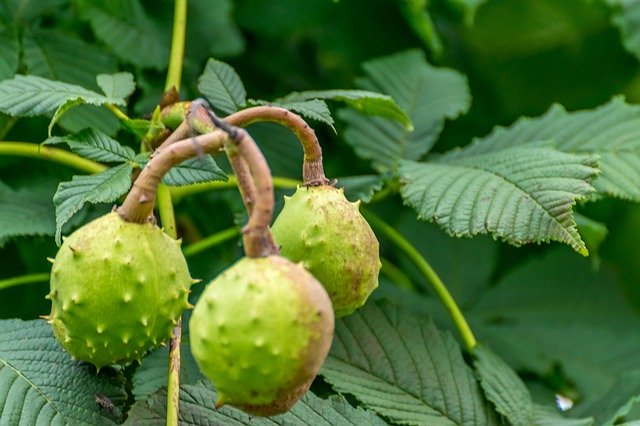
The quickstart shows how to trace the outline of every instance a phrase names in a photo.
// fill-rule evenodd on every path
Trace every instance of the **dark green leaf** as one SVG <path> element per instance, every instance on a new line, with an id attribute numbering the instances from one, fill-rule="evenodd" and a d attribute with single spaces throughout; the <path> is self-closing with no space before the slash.
<path id="1" fill-rule="evenodd" d="M 67 100 L 64 104 L 60 105 L 55 112 L 48 126 L 48 136 L 51 137 L 53 128 L 57 122 L 61 119 L 64 114 L 74 107 L 84 104 L 84 101 L 80 98 L 71 99 Z"/>
<path id="2" fill-rule="evenodd" d="M 275 101 L 275 103 L 284 104 L 294 103 L 315 100 L 313 99 L 339 101 L 344 102 L 356 110 L 364 114 L 378 116 L 396 121 L 403 125 L 405 129 L 409 131 L 413 130 L 413 126 L 409 117 L 396 103 L 390 96 L 368 91 L 360 90 L 325 90 L 321 91 L 314 91 L 294 92 L 282 98 Z"/>
<path id="3" fill-rule="evenodd" d="M 96 76 L 96 81 L 106 96 L 113 98 L 126 98 L 132 94 L 135 90 L 135 82 L 132 74 L 127 72 L 119 72 L 121 73 L 109 74 L 100 74 Z"/>
<path id="4" fill-rule="evenodd" d="M 253 417 L 231 407 L 214 408 L 216 397 L 215 389 L 207 382 L 194 385 L 185 385 L 180 387 L 180 424 L 193 426 L 210 425 L 227 425 L 231 426 L 244 425 L 267 426 L 271 425 L 330 426 L 347 424 L 381 426 L 387 424 L 374 414 L 359 408 L 352 408 L 344 398 L 334 397 L 324 400 L 309 392 L 287 413 L 271 417 Z M 126 424 L 129 425 L 152 425 L 163 424 L 166 417 L 166 390 L 162 390 L 146 400 L 137 402 L 130 412 Z"/>
<path id="5" fill-rule="evenodd" d="M 14 76 L 19 64 L 19 56 L 20 50 L 18 38 L 15 34 L 9 31 L 0 31 L 0 46 L 3 46 L 0 50 L 0 81 L 11 78 Z"/>
<path id="6" fill-rule="evenodd" d="M 633 54 L 635 57 L 640 59 L 640 24 L 638 18 L 640 11 L 640 3 L 635 1 L 615 0 L 606 0 L 607 3 L 617 10 L 612 17 L 613 24 L 619 28 L 622 35 L 623 44 L 626 50 Z"/>
<path id="7" fill-rule="evenodd" d="M 366 62 L 363 66 L 368 77 L 357 80 L 357 85 L 366 90 L 387 94 L 407 113 L 415 129 L 412 133 L 395 121 L 379 117 L 367 116 L 353 110 L 340 110 L 339 117 L 347 122 L 348 126 L 344 134 L 345 140 L 352 145 L 358 155 L 373 162 L 374 167 L 380 171 L 393 170 L 401 159 L 418 160 L 431 149 L 439 134 L 446 118 L 453 119 L 468 110 L 470 102 L 470 96 L 465 77 L 453 70 L 433 67 L 425 60 L 424 53 L 413 50 Z"/>
<path id="8" fill-rule="evenodd" d="M 418 37 L 433 53 L 438 58 L 442 52 L 442 42 L 437 32 L 437 30 L 429 13 L 426 9 L 428 5 L 428 0 L 400 0 L 400 11 L 412 29 Z"/>
<path id="9" fill-rule="evenodd" d="M 48 0 L 44 2 L 35 0 L 5 0 L 0 3 L 0 18 L 3 22 L 14 24 L 18 23 L 23 24 L 28 24 L 36 20 L 41 19 L 43 15 L 54 12 L 65 4 L 68 0 Z"/>
<path id="10" fill-rule="evenodd" d="M 74 176 L 70 182 L 64 182 L 59 185 L 53 200 L 56 210 L 56 242 L 60 245 L 60 236 L 62 227 L 72 215 L 82 208 L 85 203 L 106 203 L 113 202 L 128 191 L 131 185 L 131 174 L 133 167 L 131 164 L 122 164 L 106 170 L 98 174 L 86 176 Z"/>
<path id="11" fill-rule="evenodd" d="M 61 348 L 53 336 L 51 328 L 44 320 L 23 321 L 19 320 L 2 320 L 0 324 L 0 411 L 0 424 L 15 425 L 64 425 L 68 424 L 81 425 L 108 425 L 121 420 L 121 407 L 127 397 L 123 384 L 102 374 L 96 374 L 95 367 L 74 360 Z M 96 397 L 110 401 L 115 405 L 115 410 L 104 410 L 96 401 Z"/>
<path id="12" fill-rule="evenodd" d="M 615 424 L 620 424 L 616 421 L 623 418 L 630 411 L 634 404 L 640 402 L 640 370 L 628 372 L 624 372 L 621 376 L 605 394 L 597 400 L 589 404 L 579 406 L 573 410 L 572 415 L 578 416 L 593 415 L 597 425 L 602 426 L 611 426 Z"/>
<path id="13" fill-rule="evenodd" d="M 476 153 L 486 153 L 504 148 L 533 143 L 542 140 L 553 140 L 559 150 L 579 154 L 599 154 L 599 166 L 601 173 L 593 183 L 598 192 L 608 195 L 636 201 L 640 201 L 640 106 L 627 104 L 620 96 L 607 103 L 593 110 L 567 112 L 561 105 L 555 105 L 543 115 L 535 118 L 522 118 L 508 128 L 498 127 L 488 136 L 474 141 L 466 150 Z"/>
<path id="14" fill-rule="evenodd" d="M 363 175 L 361 176 L 350 176 L 337 179 L 336 187 L 344 188 L 346 198 L 352 201 L 360 200 L 365 203 L 369 203 L 375 192 L 381 190 L 384 184 L 381 177 L 378 175 Z"/>
<path id="15" fill-rule="evenodd" d="M 93 129 L 85 129 L 77 133 L 61 137 L 56 137 L 50 138 L 42 144 L 66 143 L 74 152 L 83 157 L 92 160 L 100 162 L 119 162 L 134 161 L 135 153 L 131 148 L 121 145 L 115 140 L 103 133 Z"/>
<path id="16" fill-rule="evenodd" d="M 474 366 L 479 377 L 480 384 L 488 400 L 494 404 L 498 412 L 513 426 L 530 426 L 533 422 L 533 403 L 530 393 L 518 375 L 498 356 L 485 346 L 480 345 L 473 349 L 474 361 Z"/>
<path id="17" fill-rule="evenodd" d="M 144 362 L 136 370 L 132 380 L 133 387 L 132 392 L 136 399 L 141 402 L 165 386 L 167 386 L 167 377 L 168 347 L 164 347 L 155 350 L 144 357 Z M 188 340 L 188 336 L 183 336 L 181 351 L 180 385 L 194 385 L 201 381 L 207 381 L 200 371 L 191 353 Z"/>
<path id="18" fill-rule="evenodd" d="M 240 78 L 233 68 L 229 65 L 223 62 L 213 59 L 209 59 L 203 73 L 198 80 L 198 90 L 210 101 L 213 108 L 227 114 L 235 112 L 246 103 L 246 91 Z"/>
<path id="19" fill-rule="evenodd" d="M 330 354 L 321 370 L 321 374 L 337 391 L 351 394 L 365 406 L 397 423 L 419 425 L 489 425 L 499 423 L 483 397 L 471 369 L 465 363 L 457 343 L 448 333 L 440 333 L 429 319 L 410 315 L 404 310 L 386 303 L 381 304 L 369 303 L 353 314 L 337 321 L 334 340 Z"/>
<path id="20" fill-rule="evenodd" d="M 156 22 L 152 20 L 142 6 L 140 0 L 83 0 L 78 2 L 83 19 L 88 20 L 96 37 L 106 45 L 122 60 L 142 68 L 154 68 L 159 70 L 167 66 L 169 56 L 169 48 L 170 44 L 169 35 L 162 31 Z"/>
<path id="21" fill-rule="evenodd" d="M 640 318 L 630 307 L 614 280 L 614 273 L 603 265 L 596 273 L 590 266 L 588 260 L 578 257 L 565 250 L 556 249 L 539 258 L 532 259 L 509 273 L 496 285 L 480 297 L 475 307 L 468 311 L 467 316 L 477 337 L 491 346 L 514 368 L 546 376 L 553 368 L 560 368 L 569 382 L 574 383 L 581 400 L 587 403 L 601 396 L 626 370 L 637 369 L 637 360 L 628 354 L 640 352 L 640 337 L 637 332 L 640 327 Z"/>
<path id="22" fill-rule="evenodd" d="M 107 72 L 116 71 L 116 60 L 95 44 L 88 44 L 79 36 L 75 36 L 55 30 L 43 29 L 26 31 L 24 39 L 24 55 L 23 59 L 29 74 L 45 78 L 79 85 L 86 88 L 97 89 L 96 82 L 96 75 Z"/>
<path id="23" fill-rule="evenodd" d="M 48 80 L 40 77 L 17 75 L 12 79 L 0 82 L 0 111 L 15 116 L 32 116 L 41 115 L 52 112 L 69 100 L 80 99 L 85 103 L 96 105 L 101 105 L 109 103 L 124 105 L 124 99 L 109 98 L 79 86 L 57 81 Z"/>
<path id="24" fill-rule="evenodd" d="M 188 57 L 206 58 L 211 56 L 220 57 L 227 57 L 241 53 L 244 47 L 244 39 L 235 22 L 234 9 L 235 3 L 230 0 L 221 0 L 214 2 L 207 0 L 190 0 L 188 5 L 186 50 Z M 203 40 L 208 41 L 203 44 Z"/>
<path id="25" fill-rule="evenodd" d="M 53 235 L 55 230 L 55 216 L 52 203 L 50 198 L 39 196 L 38 192 L 30 188 L 16 191 L 11 188 L 0 181 L 0 241 L 4 240 L 9 237 L 32 235 Z"/>

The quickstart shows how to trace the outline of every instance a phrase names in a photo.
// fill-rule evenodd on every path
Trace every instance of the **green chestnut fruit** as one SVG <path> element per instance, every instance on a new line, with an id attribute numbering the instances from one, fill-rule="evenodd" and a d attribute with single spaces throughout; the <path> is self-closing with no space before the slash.
<path id="1" fill-rule="evenodd" d="M 214 383 L 218 393 L 217 407 L 227 403 L 253 415 L 268 416 L 283 413 L 290 409 L 307 391 L 328 353 L 333 338 L 334 316 L 329 297 L 320 283 L 300 265 L 279 256 L 274 255 L 261 258 L 242 258 L 210 283 L 195 306 L 190 321 L 190 342 L 193 355 L 202 373 Z"/>
<path id="2" fill-rule="evenodd" d="M 378 285 L 378 276 L 381 265 L 379 254 L 379 244 L 376 237 L 368 223 L 359 212 L 359 201 L 352 203 L 347 200 L 342 189 L 337 189 L 331 186 L 317 186 L 315 187 L 299 187 L 291 197 L 285 197 L 285 205 L 271 228 L 275 241 L 280 246 L 281 254 L 291 260 L 302 263 L 324 286 L 332 301 L 336 317 L 348 315 L 364 304 L 371 293 Z"/>
<path id="3" fill-rule="evenodd" d="M 82 226 L 65 239 L 53 261 L 48 298 L 52 303 L 51 314 L 47 317 L 52 325 L 54 334 L 65 350 L 78 359 L 92 363 L 98 368 L 109 365 L 137 360 L 151 347 L 170 337 L 173 328 L 183 311 L 190 306 L 187 299 L 192 280 L 178 241 L 171 238 L 154 224 L 135 224 L 124 221 L 115 211 Z"/>

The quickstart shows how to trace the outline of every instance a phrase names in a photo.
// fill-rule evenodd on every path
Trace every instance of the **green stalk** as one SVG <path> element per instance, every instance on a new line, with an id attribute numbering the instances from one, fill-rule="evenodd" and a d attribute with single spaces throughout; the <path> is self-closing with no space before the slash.
<path id="1" fill-rule="evenodd" d="M 448 290 L 442 281 L 427 261 L 411 243 L 401 234 L 383 220 L 376 215 L 364 209 L 360 209 L 362 214 L 375 230 L 382 234 L 405 254 L 416 266 L 425 278 L 441 301 L 452 319 L 458 331 L 467 350 L 470 351 L 478 344 L 463 314 Z"/>
<path id="2" fill-rule="evenodd" d="M 237 180 L 235 176 L 229 176 L 228 181 L 215 181 L 199 183 L 178 187 L 171 188 L 171 194 L 177 204 L 183 197 L 195 194 L 224 189 L 232 189 L 237 187 Z M 302 183 L 300 181 L 293 179 L 281 177 L 273 177 L 273 183 L 275 188 L 294 189 Z"/>
<path id="3" fill-rule="evenodd" d="M 211 235 L 184 248 L 183 252 L 186 257 L 194 256 L 210 248 L 214 247 L 241 235 L 241 229 L 237 227 L 232 227 Z"/>
<path id="4" fill-rule="evenodd" d="M 170 58 L 165 87 L 165 92 L 168 92 L 175 88 L 177 94 L 180 89 L 181 77 L 183 65 L 187 15 L 187 0 L 175 0 L 172 40 Z"/>
<path id="5" fill-rule="evenodd" d="M 107 167 L 99 163 L 86 159 L 67 151 L 61 149 L 44 146 L 38 144 L 22 142 L 14 142 L 0 141 L 0 155 L 6 155 L 27 157 L 44 159 L 59 163 L 89 173 L 98 173 L 107 169 Z"/>
<path id="6" fill-rule="evenodd" d="M 172 38 L 170 58 L 165 87 L 165 100 L 168 93 L 174 93 L 177 101 L 180 88 L 184 56 L 184 51 L 186 28 L 187 0 L 175 0 L 174 17 Z M 177 426 L 179 421 L 179 402 L 180 368 L 181 328 L 182 322 L 180 318 L 173 331 L 173 335 L 170 340 L 169 349 L 167 403 L 167 411 L 166 426 Z M 157 192 L 157 200 L 159 213 L 165 232 L 173 238 L 177 238 L 174 211 L 170 192 L 166 186 L 160 185 Z"/>
<path id="7" fill-rule="evenodd" d="M 0 280 L 0 290 L 16 286 L 35 283 L 40 282 L 48 282 L 50 274 L 48 273 L 34 273 L 11 278 Z"/>

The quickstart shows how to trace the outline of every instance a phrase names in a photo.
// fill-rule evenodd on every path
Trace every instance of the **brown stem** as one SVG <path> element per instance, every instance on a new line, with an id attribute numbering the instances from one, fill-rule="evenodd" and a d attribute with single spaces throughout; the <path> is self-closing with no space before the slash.
<path id="1" fill-rule="evenodd" d="M 226 154 L 237 180 L 237 184 L 240 191 L 243 202 L 248 213 L 251 216 L 253 209 L 256 198 L 256 188 L 248 166 L 243 157 L 239 154 L 235 145 L 231 141 L 226 141 L 224 145 Z"/>
<path id="2" fill-rule="evenodd" d="M 265 158 L 255 142 L 244 129 L 234 128 L 229 133 L 230 138 L 235 144 L 238 153 L 248 166 L 255 185 L 255 202 L 248 221 L 243 230 L 243 239 L 245 254 L 250 257 L 262 257 L 275 254 L 279 252 L 269 229 L 274 209 L 274 194 L 271 174 Z"/>
<path id="3" fill-rule="evenodd" d="M 242 127 L 258 122 L 269 121 L 277 123 L 286 127 L 292 131 L 302 144 L 304 154 L 303 169 L 303 181 L 305 186 L 314 186 L 327 185 L 331 182 L 325 177 L 322 159 L 322 152 L 321 147 L 313 129 L 298 115 L 284 108 L 274 106 L 266 105 L 248 108 L 232 114 L 224 118 L 226 122 L 232 125 Z"/>
<path id="4" fill-rule="evenodd" d="M 118 212 L 125 221 L 136 223 L 144 223 L 153 219 L 153 211 L 158 186 L 165 174 L 174 166 L 189 158 L 194 157 L 202 152 L 214 153 L 219 151 L 228 135 L 219 129 L 213 132 L 175 142 L 163 149 L 156 150 L 134 183 L 122 206 L 118 208 Z"/>

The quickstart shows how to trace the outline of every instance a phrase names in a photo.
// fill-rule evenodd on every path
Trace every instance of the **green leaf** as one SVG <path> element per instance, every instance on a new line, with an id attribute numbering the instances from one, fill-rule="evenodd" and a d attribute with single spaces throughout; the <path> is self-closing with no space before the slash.
<path id="1" fill-rule="evenodd" d="M 633 54 L 638 59 L 640 59 L 640 24 L 637 17 L 640 13 L 640 3 L 636 1 L 614 0 L 605 0 L 609 5 L 616 10 L 611 19 L 612 23 L 619 28 L 622 38 L 623 44 L 626 50 Z"/>
<path id="2" fill-rule="evenodd" d="M 48 136 L 51 137 L 53 128 L 58 121 L 62 118 L 62 116 L 72 108 L 84 104 L 83 100 L 80 98 L 71 99 L 67 100 L 64 104 L 60 105 L 55 112 L 48 126 Z"/>
<path id="3" fill-rule="evenodd" d="M 11 78 L 14 76 L 18 68 L 20 50 L 18 37 L 15 33 L 8 31 L 0 31 L 0 46 L 3 46 L 0 50 L 0 81 Z"/>
<path id="4" fill-rule="evenodd" d="M 132 380 L 132 392 L 137 401 L 142 401 L 147 398 L 167 384 L 167 371 L 168 347 L 164 347 L 152 351 L 144 357 L 144 362 L 136 370 Z M 194 385 L 201 381 L 207 381 L 200 371 L 190 351 L 190 345 L 188 341 L 188 336 L 183 336 L 181 350 L 180 385 Z"/>
<path id="5" fill-rule="evenodd" d="M 197 58 L 197 63 L 201 63 L 206 57 L 231 57 L 242 53 L 245 44 L 243 36 L 236 23 L 235 4 L 232 0 L 224 0 L 213 2 L 206 0 L 190 0 L 187 12 L 187 23 L 186 51 L 189 58 Z M 208 40 L 204 44 L 202 40 Z"/>
<path id="6" fill-rule="evenodd" d="M 325 123 L 333 128 L 334 121 L 328 108 L 324 101 L 317 99 L 312 99 L 310 100 L 294 101 L 278 100 L 272 102 L 259 100 L 249 100 L 246 105 L 248 106 L 261 105 L 271 105 L 281 107 L 295 112 L 305 117 Z"/>
<path id="7" fill-rule="evenodd" d="M 95 129 L 84 129 L 79 132 L 65 136 L 49 138 L 42 143 L 46 145 L 61 143 L 65 143 L 77 154 L 85 158 L 99 162 L 120 162 L 133 161 L 136 153 L 130 148 L 122 145 L 117 141 L 111 138 L 105 134 Z"/>
<path id="8" fill-rule="evenodd" d="M 163 178 L 163 183 L 172 186 L 181 186 L 204 182 L 215 181 L 227 181 L 229 177 L 218 166 L 212 156 L 207 154 L 207 155 L 195 157 L 187 160 L 172 168 Z M 142 169 L 148 163 L 148 154 L 138 154 L 134 160 Z"/>
<path id="9" fill-rule="evenodd" d="M 93 105 L 83 104 L 71 109 L 60 118 L 59 125 L 66 130 L 70 132 L 77 132 L 86 128 L 93 128 L 107 134 L 112 137 L 116 135 L 120 127 L 119 121 L 112 112 L 105 108 Z"/>
<path id="10" fill-rule="evenodd" d="M 108 425 L 120 420 L 120 410 L 126 399 L 123 381 L 116 380 L 103 374 L 96 374 L 94 367 L 74 360 L 61 348 L 53 336 L 51 328 L 45 321 L 39 320 L 26 321 L 16 320 L 1 320 L 0 325 L 0 403 L 0 424 L 85 425 Z M 112 411 L 102 409 L 96 402 L 96 397 L 107 398 L 115 404 L 116 409 Z"/>
<path id="11" fill-rule="evenodd" d="M 0 82 L 0 111 L 15 116 L 37 116 L 52 112 L 69 100 L 80 99 L 85 103 L 95 105 L 110 103 L 121 105 L 125 104 L 124 99 L 106 97 L 97 93 L 79 86 L 34 76 L 17 75 L 12 79 Z"/>
<path id="12" fill-rule="evenodd" d="M 181 186 L 204 182 L 215 181 L 228 181 L 228 176 L 218 166 L 214 159 L 209 155 L 192 158 L 185 161 L 176 167 L 174 167 L 167 173 L 163 179 L 164 183 L 170 186 Z"/>
<path id="13" fill-rule="evenodd" d="M 573 112 L 567 112 L 561 105 L 554 105 L 542 116 L 534 118 L 522 118 L 507 128 L 497 127 L 487 136 L 481 139 L 477 139 L 466 149 L 472 152 L 488 152 L 518 145 L 523 145 L 542 140 L 553 140 L 558 150 L 578 154 L 599 154 L 599 166 L 601 173 L 593 185 L 599 193 L 640 202 L 640 106 L 627 104 L 622 97 L 617 97 L 596 109 Z"/>
<path id="14" fill-rule="evenodd" d="M 411 28 L 421 41 L 433 52 L 434 56 L 439 57 L 442 52 L 442 42 L 438 34 L 435 26 L 427 9 L 428 4 L 428 0 L 400 0 L 400 11 L 408 23 Z"/>
<path id="15" fill-rule="evenodd" d="M 589 254 L 578 232 L 571 211 L 576 202 L 585 199 L 593 190 L 589 182 L 597 175 L 596 160 L 593 156 L 581 156 L 564 153 L 538 144 L 529 146 L 519 146 L 479 153 L 466 149 L 454 151 L 437 158 L 435 162 L 429 163 L 403 162 L 400 171 L 404 184 L 401 190 L 403 200 L 417 211 L 420 218 L 436 222 L 449 233 L 457 237 L 488 233 L 515 245 L 553 240 L 569 244 L 573 249 L 584 255 Z"/>
<path id="16" fill-rule="evenodd" d="M 25 30 L 23 61 L 28 69 L 28 74 L 73 84 L 92 89 L 97 89 L 96 82 L 96 75 L 107 72 L 115 72 L 117 65 L 116 60 L 102 48 L 94 44 L 86 43 L 80 36 L 76 36 L 56 30 L 46 29 Z"/>
<path id="17" fill-rule="evenodd" d="M 481 393 L 472 371 L 465 363 L 457 343 L 448 333 L 440 333 L 429 319 L 410 315 L 404 310 L 386 303 L 369 303 L 353 314 L 337 321 L 334 340 L 330 354 L 321 370 L 323 377 L 340 392 L 351 394 L 366 407 L 397 423 L 419 425 L 485 425 L 498 424 L 497 420 Z"/>
<path id="18" fill-rule="evenodd" d="M 396 103 L 390 96 L 368 91 L 360 90 L 325 90 L 321 91 L 314 91 L 294 92 L 274 102 L 284 104 L 310 101 L 315 99 L 324 100 L 342 101 L 363 114 L 379 116 L 385 118 L 396 121 L 403 125 L 405 130 L 410 131 L 414 129 L 410 118 Z"/>
<path id="19" fill-rule="evenodd" d="M 637 359 L 628 355 L 640 352 L 640 319 L 630 306 L 614 279 L 615 273 L 604 265 L 596 272 L 591 268 L 588 260 L 558 248 L 514 268 L 489 290 L 478 297 L 476 306 L 467 310 L 467 318 L 478 339 L 488 344 L 515 369 L 545 376 L 555 368 L 559 368 L 568 382 L 574 384 L 581 401 L 588 403 L 600 397 L 625 371 L 637 369 Z"/>
<path id="20" fill-rule="evenodd" d="M 213 108 L 227 114 L 235 112 L 246 103 L 246 91 L 240 78 L 233 68 L 229 65 L 223 62 L 210 58 L 207 63 L 205 69 L 198 80 L 198 89 L 211 103 Z"/>
<path id="21" fill-rule="evenodd" d="M 574 213 L 574 215 L 578 231 L 584 241 L 587 248 L 594 267 L 599 267 L 600 263 L 599 251 L 602 245 L 605 241 L 609 231 L 606 224 L 594 220 L 580 213 Z"/>
<path id="22" fill-rule="evenodd" d="M 116 166 L 94 175 L 82 176 L 74 176 L 70 182 L 61 182 L 53 199 L 56 210 L 56 242 L 60 245 L 61 227 L 86 203 L 106 203 L 113 202 L 128 191 L 131 185 L 131 174 L 133 166 L 127 163 Z"/>
<path id="23" fill-rule="evenodd" d="M 600 398 L 587 405 L 583 405 L 573 410 L 572 415 L 581 416 L 592 414 L 597 425 L 602 426 L 612 426 L 629 413 L 635 403 L 640 402 L 640 370 L 636 370 L 624 373 L 609 390 Z"/>
<path id="24" fill-rule="evenodd" d="M 415 130 L 411 132 L 394 120 L 364 115 L 351 109 L 339 110 L 339 117 L 348 123 L 344 134 L 345 140 L 352 145 L 359 156 L 372 161 L 374 167 L 379 171 L 394 170 L 401 159 L 418 160 L 431 149 L 443 127 L 445 119 L 454 119 L 468 110 L 471 100 L 465 76 L 449 69 L 432 67 L 426 60 L 423 52 L 411 50 L 363 63 L 367 77 L 359 79 L 356 83 L 361 89 L 387 94 L 408 114 Z"/>
<path id="25" fill-rule="evenodd" d="M 100 74 L 96 76 L 96 81 L 106 96 L 113 98 L 126 98 L 132 94 L 136 88 L 133 75 L 127 72 L 120 72 L 113 74 Z"/>
<path id="26" fill-rule="evenodd" d="M 487 2 L 487 0 L 447 0 L 447 2 L 453 5 L 462 11 L 464 18 L 465 24 L 469 26 L 473 25 L 473 24 L 477 10 L 483 3 Z"/>
<path id="27" fill-rule="evenodd" d="M 158 24 L 150 18 L 139 0 L 82 0 L 77 2 L 80 7 L 81 17 L 89 22 L 96 37 L 101 41 L 122 60 L 142 68 L 153 68 L 160 70 L 166 67 L 168 63 L 170 42 L 169 35 L 162 31 Z"/>
<path id="28" fill-rule="evenodd" d="M 533 422 L 533 403 L 530 393 L 518 375 L 498 356 L 485 346 L 480 345 L 473 349 L 474 361 L 474 366 L 479 377 L 480 384 L 488 400 L 494 404 L 497 410 L 512 426 L 530 426 Z"/>
<path id="29" fill-rule="evenodd" d="M 535 426 L 591 426 L 595 423 L 592 418 L 574 419 L 565 417 L 554 407 L 543 406 L 538 404 L 534 404 L 535 408 Z"/>
<path id="30" fill-rule="evenodd" d="M 263 426 L 274 425 L 329 426 L 346 424 L 380 426 L 388 424 L 374 414 L 359 408 L 353 408 L 343 397 L 331 397 L 325 400 L 320 398 L 309 392 L 287 413 L 271 417 L 255 417 L 228 406 L 215 410 L 214 405 L 217 395 L 209 382 L 192 385 L 184 385 L 180 387 L 180 424 L 197 426 L 204 425 L 227 425 L 231 426 L 242 425 Z M 146 400 L 137 402 L 129 413 L 126 425 L 156 425 L 160 423 L 164 424 L 166 417 L 166 390 L 163 389 Z"/>
<path id="31" fill-rule="evenodd" d="M 32 22 L 43 18 L 43 15 L 52 13 L 62 7 L 69 0 L 49 0 L 45 2 L 30 0 L 11 0 L 9 1 L 4 1 L 0 3 L 0 19 L 8 24 L 14 24 L 18 23 L 23 24 Z"/>
<path id="32" fill-rule="evenodd" d="M 0 181 L 0 241 L 9 237 L 33 235 L 53 235 L 55 228 L 55 216 L 52 203 L 50 198 L 42 197 L 31 187 L 20 190 L 14 190 Z"/>
<path id="33" fill-rule="evenodd" d="M 375 192 L 381 190 L 384 185 L 382 178 L 378 175 L 363 175 L 359 176 L 350 176 L 337 179 L 336 187 L 344 188 L 346 198 L 352 201 L 360 200 L 365 203 L 368 203 L 372 198 Z"/>

